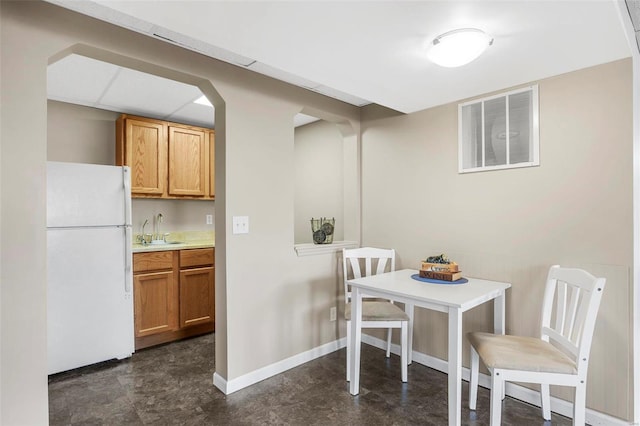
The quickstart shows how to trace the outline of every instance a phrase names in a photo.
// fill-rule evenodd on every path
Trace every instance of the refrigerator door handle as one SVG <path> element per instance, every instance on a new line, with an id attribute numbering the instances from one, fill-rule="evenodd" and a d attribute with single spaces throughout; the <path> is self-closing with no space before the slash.
<path id="1" fill-rule="evenodd" d="M 123 181 L 125 196 L 125 225 L 132 225 L 131 200 L 131 185 L 130 168 L 127 166 L 123 166 Z"/>
<path id="2" fill-rule="evenodd" d="M 132 289 L 133 274 L 132 271 L 132 230 L 131 226 L 125 226 L 125 293 L 127 294 L 131 293 Z"/>

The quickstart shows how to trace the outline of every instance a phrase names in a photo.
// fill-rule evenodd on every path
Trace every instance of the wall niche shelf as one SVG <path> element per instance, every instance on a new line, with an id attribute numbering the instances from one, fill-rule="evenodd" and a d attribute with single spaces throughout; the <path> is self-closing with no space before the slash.
<path id="1" fill-rule="evenodd" d="M 295 244 L 294 247 L 298 257 L 305 256 L 311 256 L 335 253 L 347 248 L 348 249 L 359 247 L 359 243 L 354 241 L 335 241 L 330 244 L 315 244 L 311 243 Z"/>

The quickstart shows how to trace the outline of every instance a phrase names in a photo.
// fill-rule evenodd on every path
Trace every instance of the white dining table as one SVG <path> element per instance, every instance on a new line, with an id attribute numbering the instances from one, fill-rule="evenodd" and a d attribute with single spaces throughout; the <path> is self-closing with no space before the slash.
<path id="1" fill-rule="evenodd" d="M 505 292 L 512 285 L 508 283 L 466 277 L 468 282 L 461 284 L 445 284 L 422 282 L 411 277 L 419 272 L 411 269 L 405 269 L 362 278 L 347 280 L 352 289 L 351 351 L 350 364 L 351 374 L 350 393 L 356 396 L 359 392 L 360 360 L 362 312 L 362 296 L 387 298 L 399 302 L 441 312 L 448 313 L 448 425 L 461 425 L 462 353 L 462 313 L 493 299 L 494 307 L 494 333 L 504 334 L 505 326 Z"/>

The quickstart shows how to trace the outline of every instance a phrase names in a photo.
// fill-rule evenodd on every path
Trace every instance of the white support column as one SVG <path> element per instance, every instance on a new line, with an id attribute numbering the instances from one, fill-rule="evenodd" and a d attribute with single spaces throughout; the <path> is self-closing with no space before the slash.
<path id="1" fill-rule="evenodd" d="M 619 16 L 629 47 L 632 58 L 633 122 L 633 206 L 633 271 L 632 282 L 634 298 L 632 302 L 633 344 L 633 424 L 640 424 L 640 49 L 637 42 L 634 28 L 625 1 L 620 0 L 616 1 L 618 8 Z"/>

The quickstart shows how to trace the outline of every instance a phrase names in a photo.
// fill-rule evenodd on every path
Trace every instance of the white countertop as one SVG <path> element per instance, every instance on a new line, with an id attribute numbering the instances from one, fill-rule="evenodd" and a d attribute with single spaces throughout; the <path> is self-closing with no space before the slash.
<path id="1" fill-rule="evenodd" d="M 195 241 L 176 243 L 172 243 L 153 245 L 144 245 L 136 243 L 132 245 L 132 253 L 161 251 L 174 250 L 192 249 L 199 248 L 211 248 L 215 247 L 215 242 L 212 240 L 203 240 L 199 241 Z"/>
<path id="2" fill-rule="evenodd" d="M 132 247 L 133 253 L 161 251 L 190 249 L 205 248 L 211 248 L 215 247 L 215 235 L 213 231 L 185 231 L 181 232 L 171 232 L 167 238 L 167 244 L 152 244 L 142 245 L 134 240 Z"/>

